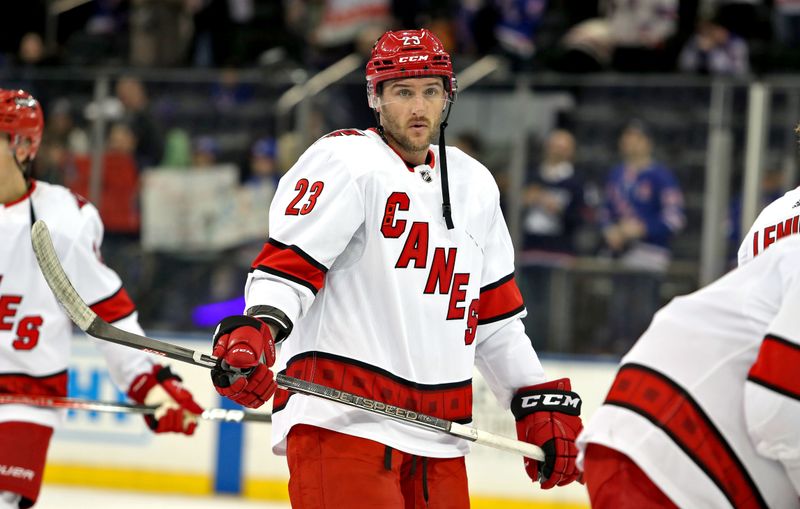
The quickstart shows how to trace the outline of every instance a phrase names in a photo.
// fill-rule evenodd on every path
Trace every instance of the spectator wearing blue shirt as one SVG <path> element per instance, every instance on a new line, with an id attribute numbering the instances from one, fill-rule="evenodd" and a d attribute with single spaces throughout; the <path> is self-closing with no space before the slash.
<path id="1" fill-rule="evenodd" d="M 610 338 L 612 350 L 620 354 L 644 331 L 656 310 L 660 307 L 660 282 L 669 265 L 671 255 L 670 242 L 674 235 L 681 231 L 685 224 L 682 192 L 672 172 L 664 165 L 654 160 L 652 139 L 645 125 L 637 120 L 627 125 L 620 137 L 619 146 L 622 162 L 613 168 L 605 184 L 604 206 L 599 215 L 607 250 L 622 263 L 622 271 L 614 275 L 614 288 L 610 303 Z"/>
<path id="2" fill-rule="evenodd" d="M 669 245 L 671 238 L 683 229 L 685 222 L 682 193 L 677 181 L 671 171 L 652 157 L 652 140 L 645 127 L 640 121 L 634 121 L 625 128 L 620 138 L 619 148 L 623 161 L 612 169 L 605 185 L 605 201 L 601 216 L 601 223 L 606 244 L 612 253 L 620 258 L 626 266 L 663 273 L 668 267 L 671 252 Z"/>
<path id="3" fill-rule="evenodd" d="M 749 49 L 746 41 L 729 30 L 716 19 L 700 20 L 696 33 L 683 48 L 679 57 L 679 68 L 683 71 L 704 74 L 729 75 L 743 75 L 749 73 Z"/>

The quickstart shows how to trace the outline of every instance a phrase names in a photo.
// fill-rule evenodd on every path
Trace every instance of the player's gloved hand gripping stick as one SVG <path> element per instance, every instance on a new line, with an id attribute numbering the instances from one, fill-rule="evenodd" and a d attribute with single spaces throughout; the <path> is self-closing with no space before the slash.
<path id="1" fill-rule="evenodd" d="M 94 337 L 147 352 L 210 369 L 225 369 L 217 357 L 179 346 L 131 333 L 112 326 L 96 315 L 80 297 L 70 282 L 59 261 L 46 225 L 42 220 L 36 220 L 31 231 L 33 248 L 40 268 L 49 286 L 74 323 L 88 334 Z M 543 450 L 535 445 L 505 437 L 457 423 L 386 404 L 314 383 L 294 378 L 278 373 L 275 378 L 278 386 L 294 392 L 318 397 L 358 408 L 410 424 L 444 433 L 509 452 L 518 454 L 542 462 L 545 458 Z"/>

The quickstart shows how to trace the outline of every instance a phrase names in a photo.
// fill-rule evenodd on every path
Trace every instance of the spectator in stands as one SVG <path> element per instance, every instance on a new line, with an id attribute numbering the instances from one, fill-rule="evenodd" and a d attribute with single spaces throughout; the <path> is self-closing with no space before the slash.
<path id="1" fill-rule="evenodd" d="M 174 168 L 186 168 L 191 166 L 192 154 L 192 145 L 189 133 L 184 129 L 178 127 L 174 127 L 168 131 L 165 140 L 165 145 L 164 154 L 159 166 Z"/>
<path id="2" fill-rule="evenodd" d="M 255 141 L 251 148 L 249 170 L 249 175 L 246 183 L 252 185 L 269 184 L 273 190 L 277 187 L 278 182 L 281 176 L 278 166 L 277 159 L 277 144 L 275 139 L 271 137 L 264 137 Z"/>
<path id="3" fill-rule="evenodd" d="M 218 111 L 228 112 L 232 111 L 251 100 L 254 94 L 253 86 L 248 83 L 243 83 L 240 79 L 239 71 L 234 68 L 230 67 L 221 70 L 219 76 L 219 80 L 212 85 L 211 94 L 211 98 Z"/>
<path id="4" fill-rule="evenodd" d="M 582 181 L 576 173 L 573 163 L 576 149 L 575 137 L 568 131 L 563 129 L 557 129 L 550 134 L 544 144 L 544 156 L 539 166 L 530 170 L 526 186 L 523 192 L 523 203 L 524 207 L 523 228 L 525 235 L 524 248 L 564 254 L 575 254 L 575 234 L 583 218 L 585 204 Z"/>
<path id="5" fill-rule="evenodd" d="M 217 164 L 217 159 L 219 155 L 219 145 L 215 138 L 211 136 L 199 136 L 193 141 L 192 162 L 192 167 L 195 169 L 202 169 L 211 167 Z"/>
<path id="6" fill-rule="evenodd" d="M 669 39 L 678 32 L 679 0 L 642 0 L 634 2 L 627 0 L 607 0 L 605 14 L 613 38 L 614 48 L 612 59 L 612 66 L 619 71 L 668 71 L 674 68 L 674 58 L 670 54 L 667 47 Z"/>
<path id="7" fill-rule="evenodd" d="M 143 83 L 137 78 L 130 76 L 124 76 L 117 81 L 116 88 L 116 96 L 123 108 L 122 120 L 130 127 L 137 141 L 135 157 L 140 171 L 155 165 L 162 159 L 163 148 L 162 133 L 149 109 L 149 101 Z"/>
<path id="8" fill-rule="evenodd" d="M 559 266 L 575 254 L 575 239 L 578 228 L 583 220 L 585 205 L 582 182 L 576 174 L 573 164 L 576 148 L 575 138 L 568 130 L 556 129 L 545 139 L 543 156 L 539 165 L 530 169 L 522 196 L 523 207 L 522 226 L 524 234 L 523 247 L 526 251 L 526 262 L 520 270 L 527 288 L 529 315 L 526 319 L 526 328 L 535 344 L 546 345 L 550 337 L 551 306 L 558 306 L 562 304 L 554 300 L 551 294 L 551 280 Z"/>
<path id="9" fill-rule="evenodd" d="M 87 133 L 81 128 L 75 125 L 71 104 L 67 98 L 59 98 L 51 104 L 48 114 L 48 120 L 42 138 L 42 144 L 39 157 L 35 161 L 35 173 L 37 178 L 64 185 L 76 179 L 77 169 L 75 163 L 75 156 L 86 156 L 91 148 Z"/>
<path id="10" fill-rule="evenodd" d="M 313 24 L 306 36 L 311 52 L 309 64 L 318 67 L 324 67 L 354 51 L 361 32 L 366 29 L 372 30 L 376 26 L 380 32 L 388 29 L 391 22 L 391 0 L 329 0 L 323 3 L 314 17 L 320 21 Z M 311 4 L 315 2 L 305 2 Z"/>
<path id="11" fill-rule="evenodd" d="M 53 102 L 49 110 L 48 120 L 43 139 L 43 143 L 54 142 L 58 142 L 73 154 L 88 154 L 90 147 L 89 138 L 85 130 L 76 125 L 71 102 L 66 98 L 59 98 Z"/>
<path id="12" fill-rule="evenodd" d="M 700 21 L 696 32 L 683 48 L 679 58 L 679 69 L 683 71 L 708 74 L 743 75 L 749 73 L 749 52 L 747 42 L 724 26 L 716 19 L 706 19 Z"/>
<path id="13" fill-rule="evenodd" d="M 57 59 L 47 53 L 43 40 L 40 34 L 35 32 L 29 32 L 24 35 L 20 41 L 17 59 L 17 67 L 30 69 L 31 68 L 52 66 L 58 64 Z"/>
<path id="14" fill-rule="evenodd" d="M 161 67 L 177 66 L 185 63 L 191 34 L 191 21 L 188 7 L 191 2 L 184 0 L 133 0 L 130 7 L 130 64 L 134 66 Z"/>
<path id="15" fill-rule="evenodd" d="M 773 10 L 773 25 L 776 40 L 781 44 L 787 47 L 795 49 L 800 48 L 800 0 L 775 0 Z"/>
<path id="16" fill-rule="evenodd" d="M 609 339 L 611 348 L 619 353 L 627 349 L 643 331 L 660 305 L 660 281 L 668 268 L 671 256 L 670 243 L 672 237 L 683 229 L 685 222 L 682 192 L 671 170 L 653 159 L 653 140 L 645 124 L 635 119 L 624 128 L 619 140 L 619 146 L 622 162 L 611 170 L 605 185 L 605 202 L 600 219 L 606 246 L 609 252 L 620 261 L 623 272 L 616 275 L 610 306 L 611 334 Z"/>

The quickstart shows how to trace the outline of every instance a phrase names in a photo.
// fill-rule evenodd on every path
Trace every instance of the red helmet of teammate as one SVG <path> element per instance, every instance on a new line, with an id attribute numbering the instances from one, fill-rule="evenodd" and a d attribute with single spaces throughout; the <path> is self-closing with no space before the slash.
<path id="1" fill-rule="evenodd" d="M 376 96 L 379 84 L 384 81 L 393 79 L 426 76 L 443 76 L 449 100 L 454 100 L 457 90 L 456 81 L 449 54 L 445 51 L 442 43 L 433 33 L 426 29 L 415 30 L 389 31 L 383 34 L 374 45 L 366 69 L 367 90 L 369 106 L 374 109 L 377 105 Z"/>
<path id="2" fill-rule="evenodd" d="M 44 125 L 43 114 L 38 101 L 30 94 L 22 90 L 14 90 L 0 89 L 0 131 L 10 135 L 12 147 L 17 145 L 21 140 L 29 140 L 31 151 L 30 160 L 35 158 L 40 147 Z"/>

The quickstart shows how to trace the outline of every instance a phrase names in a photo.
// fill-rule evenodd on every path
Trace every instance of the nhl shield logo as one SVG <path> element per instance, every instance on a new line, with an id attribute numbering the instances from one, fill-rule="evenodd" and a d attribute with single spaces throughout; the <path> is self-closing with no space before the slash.
<path id="1" fill-rule="evenodd" d="M 429 169 L 424 169 L 420 171 L 420 175 L 423 180 L 428 183 L 432 182 L 432 178 L 431 173 Z"/>

